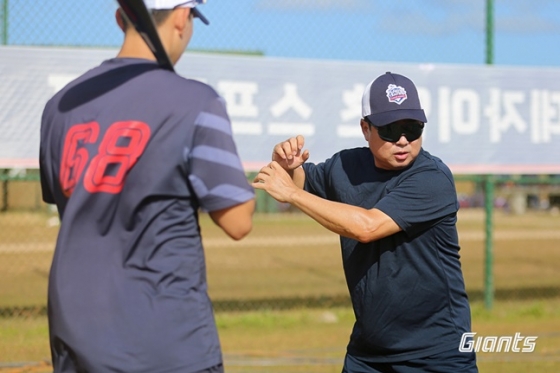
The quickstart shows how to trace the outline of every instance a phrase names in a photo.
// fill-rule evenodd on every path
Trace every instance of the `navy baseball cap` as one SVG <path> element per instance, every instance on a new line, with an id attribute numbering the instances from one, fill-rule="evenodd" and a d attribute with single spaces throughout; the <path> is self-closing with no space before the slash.
<path id="1" fill-rule="evenodd" d="M 406 77 L 398 74 L 387 72 L 374 80 L 367 85 L 362 98 L 362 117 L 367 119 L 372 124 L 377 127 L 381 127 L 400 120 L 407 119 L 411 119 L 426 123 L 427 121 L 424 111 L 421 107 L 417 90 L 413 82 Z"/>
<path id="2" fill-rule="evenodd" d="M 172 9 L 182 7 L 187 7 L 191 8 L 192 13 L 194 17 L 199 18 L 204 24 L 208 25 L 209 23 L 208 19 L 195 7 L 200 4 L 204 4 L 207 0 L 187 0 L 189 1 L 181 0 L 144 0 L 145 5 L 149 9 L 155 9 L 159 10 Z"/>

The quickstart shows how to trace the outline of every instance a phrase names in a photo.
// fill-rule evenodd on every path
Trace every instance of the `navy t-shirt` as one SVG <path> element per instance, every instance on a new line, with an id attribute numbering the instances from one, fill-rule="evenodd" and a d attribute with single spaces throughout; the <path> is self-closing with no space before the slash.
<path id="1" fill-rule="evenodd" d="M 210 300 L 207 294 L 206 269 L 197 211 L 201 208 L 207 211 L 223 209 L 251 200 L 255 194 L 247 180 L 232 137 L 231 126 L 223 99 L 208 85 L 181 77 L 149 61 L 138 59 L 111 59 L 88 72 L 61 90 L 47 103 L 43 114 L 41 132 L 40 166 L 43 198 L 47 203 L 56 203 L 61 217 L 61 225 L 49 279 L 49 325 L 54 359 L 68 350 L 86 371 L 159 372 L 193 372 L 218 364 L 222 358 Z"/>
<path id="2" fill-rule="evenodd" d="M 365 244 L 349 238 L 340 237 L 344 270 L 356 318 L 347 353 L 365 360 L 375 362 L 394 362 L 427 356 L 459 347 L 462 333 L 470 331 L 470 311 L 460 264 L 456 217 L 458 205 L 454 183 L 450 170 L 437 158 L 422 149 L 413 164 L 404 170 L 392 171 L 375 168 L 373 156 L 369 148 L 343 150 L 321 164 L 304 164 L 306 190 L 323 198 L 369 209 L 376 208 L 388 215 L 401 227 L 402 231 L 382 239 Z"/>

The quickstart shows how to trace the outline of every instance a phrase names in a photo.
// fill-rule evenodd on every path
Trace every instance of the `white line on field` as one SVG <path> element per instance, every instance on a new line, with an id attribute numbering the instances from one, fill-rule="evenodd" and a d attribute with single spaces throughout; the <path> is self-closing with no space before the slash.
<path id="1" fill-rule="evenodd" d="M 298 246 L 339 245 L 339 237 L 333 234 L 326 234 L 324 235 L 302 236 L 250 236 L 240 241 L 234 241 L 226 237 L 222 238 L 213 238 L 203 239 L 204 247 L 210 249 L 219 248 L 242 247 L 260 247 L 283 246 Z M 510 230 L 506 231 L 496 231 L 492 234 L 495 241 L 511 241 L 524 239 L 537 240 L 552 240 L 556 239 L 560 240 L 560 231 L 544 230 Z M 24 243 L 0 244 L 0 253 L 21 253 L 44 252 L 52 252 L 54 248 L 54 243 Z M 481 241 L 485 239 L 485 233 L 482 231 L 464 231 L 459 233 L 459 237 L 460 243 L 470 241 Z"/>

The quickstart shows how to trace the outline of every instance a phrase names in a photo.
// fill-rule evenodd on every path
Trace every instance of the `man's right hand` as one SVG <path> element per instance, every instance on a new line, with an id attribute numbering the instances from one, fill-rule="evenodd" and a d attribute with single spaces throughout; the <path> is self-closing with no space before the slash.
<path id="1" fill-rule="evenodd" d="M 302 150 L 304 145 L 304 138 L 301 134 L 297 136 L 290 138 L 276 145 L 273 150 L 272 157 L 272 161 L 276 161 L 279 165 L 287 171 L 293 170 L 297 168 L 307 161 L 309 157 L 309 150 Z"/>

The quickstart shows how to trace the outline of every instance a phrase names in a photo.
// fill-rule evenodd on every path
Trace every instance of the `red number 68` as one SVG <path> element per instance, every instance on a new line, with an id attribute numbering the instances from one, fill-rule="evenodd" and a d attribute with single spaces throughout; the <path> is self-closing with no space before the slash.
<path id="1" fill-rule="evenodd" d="M 61 186 L 65 196 L 70 196 L 83 173 L 85 172 L 83 183 L 86 190 L 91 193 L 103 192 L 117 194 L 122 190 L 126 175 L 136 162 L 145 149 L 151 134 L 150 127 L 145 123 L 137 121 L 123 121 L 113 123 L 107 130 L 100 142 L 97 153 L 88 165 L 89 155 L 85 145 L 89 143 L 95 143 L 99 135 L 99 125 L 96 121 L 70 127 L 65 139 L 61 163 L 60 180 Z"/>

